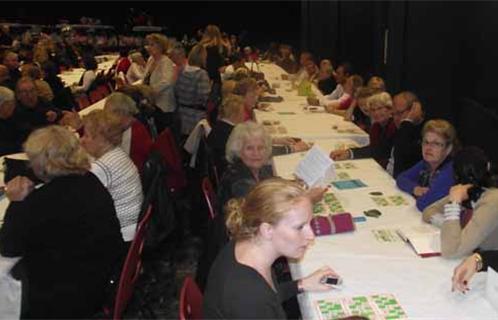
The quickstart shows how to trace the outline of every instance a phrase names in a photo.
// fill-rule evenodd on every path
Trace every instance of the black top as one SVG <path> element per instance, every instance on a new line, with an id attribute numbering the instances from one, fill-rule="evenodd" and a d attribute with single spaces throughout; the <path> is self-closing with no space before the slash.
<path id="1" fill-rule="evenodd" d="M 16 153 L 22 151 L 22 144 L 26 138 L 29 132 L 23 129 L 21 125 L 17 120 L 16 114 L 14 111 L 14 115 L 8 119 L 0 119 L 0 156 L 8 154 Z"/>
<path id="2" fill-rule="evenodd" d="M 395 179 L 400 173 L 405 171 L 412 167 L 422 159 L 420 140 L 423 123 L 417 125 L 409 121 L 402 121 L 394 137 L 393 150 L 394 163 L 393 176 Z"/>
<path id="3" fill-rule="evenodd" d="M 498 251 L 478 251 L 482 258 L 483 266 L 481 270 L 482 271 L 486 271 L 489 266 L 495 270 L 498 270 Z"/>
<path id="4" fill-rule="evenodd" d="M 281 303 L 287 299 L 297 294 L 297 286 L 296 282 L 288 282 L 281 286 L 278 285 L 273 274 L 273 281 L 277 288 L 277 292 L 274 291 L 266 281 L 255 269 L 237 262 L 235 256 L 235 241 L 230 241 L 219 254 L 214 263 L 209 274 L 209 279 L 204 296 L 203 305 L 203 318 L 209 319 L 285 319 L 286 315 L 282 307 Z"/>
<path id="5" fill-rule="evenodd" d="M 222 248 L 229 240 L 225 224 L 225 216 L 223 208 L 230 198 L 237 198 L 246 196 L 252 188 L 257 182 L 250 170 L 242 161 L 238 160 L 227 168 L 221 179 L 218 194 L 218 214 L 213 220 L 209 221 L 208 230 L 208 241 L 205 242 L 205 246 L 202 254 L 199 260 L 199 265 L 197 271 L 196 280 L 200 287 L 203 288 L 207 280 L 208 273 L 213 262 Z M 260 170 L 259 181 L 273 177 L 271 166 L 265 166 Z"/>
<path id="6" fill-rule="evenodd" d="M 207 142 L 213 155 L 218 174 L 222 176 L 227 166 L 227 162 L 225 156 L 225 152 L 226 144 L 231 133 L 234 127 L 233 125 L 221 120 L 217 120 L 207 139 Z"/>
<path id="7" fill-rule="evenodd" d="M 123 246 L 119 223 L 116 214 L 112 197 L 94 174 L 88 173 L 84 175 L 72 175 L 55 178 L 40 188 L 33 191 L 22 202 L 11 202 L 6 212 L 4 224 L 0 231 L 0 253 L 7 257 L 21 257 L 26 271 L 25 277 L 29 286 L 26 294 L 28 310 L 22 310 L 25 317 L 44 318 L 88 318 L 101 308 L 104 296 L 104 290 L 113 265 L 122 254 Z"/>
<path id="8" fill-rule="evenodd" d="M 332 76 L 329 76 L 328 78 L 321 80 L 318 81 L 318 87 L 322 94 L 327 95 L 333 92 L 337 84 L 335 80 Z"/>
<path id="9" fill-rule="evenodd" d="M 224 58 L 218 46 L 209 46 L 205 48 L 207 52 L 206 63 L 206 69 L 208 73 L 210 80 L 216 83 L 221 83 L 221 78 L 219 70 L 224 64 Z"/>
<path id="10" fill-rule="evenodd" d="M 52 106 L 52 104 L 38 99 L 38 103 L 35 107 L 31 108 L 24 105 L 18 101 L 16 108 L 16 116 L 22 130 L 26 131 L 31 132 L 36 129 L 52 124 L 52 123 L 48 121 L 46 114 L 49 111 L 53 111 L 58 114 L 57 118 L 54 122 L 54 125 L 61 117 L 61 111 L 58 109 Z"/>

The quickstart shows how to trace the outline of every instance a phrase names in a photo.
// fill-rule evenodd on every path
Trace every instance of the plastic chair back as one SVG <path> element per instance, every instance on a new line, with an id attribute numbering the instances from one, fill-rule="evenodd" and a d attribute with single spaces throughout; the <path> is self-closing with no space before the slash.
<path id="1" fill-rule="evenodd" d="M 198 319 L 202 319 L 202 308 L 203 296 L 194 280 L 189 276 L 187 276 L 184 281 L 181 289 L 179 302 L 180 306 L 179 313 L 179 319 L 182 320 Z"/>
<path id="2" fill-rule="evenodd" d="M 142 264 L 141 256 L 148 224 L 152 215 L 152 206 L 148 206 L 146 213 L 138 225 L 135 236 L 131 244 L 123 266 L 116 295 L 113 314 L 113 319 L 121 319 L 123 311 L 124 311 L 132 295 L 134 287 L 140 273 Z"/>
<path id="3" fill-rule="evenodd" d="M 216 204 L 216 196 L 213 189 L 211 182 L 208 177 L 204 177 L 202 181 L 202 189 L 206 203 L 208 207 L 210 219 L 212 220 L 216 217 L 217 213 L 215 208 Z"/>

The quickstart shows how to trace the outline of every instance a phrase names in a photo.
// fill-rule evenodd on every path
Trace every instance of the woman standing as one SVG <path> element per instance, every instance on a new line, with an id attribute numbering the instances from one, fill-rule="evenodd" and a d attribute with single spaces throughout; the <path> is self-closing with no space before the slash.
<path id="1" fill-rule="evenodd" d="M 174 113 L 176 106 L 174 91 L 174 68 L 173 63 L 167 55 L 167 50 L 169 45 L 168 40 L 164 35 L 155 33 L 146 36 L 146 48 L 150 56 L 147 62 L 145 70 L 145 75 L 142 83 L 150 86 L 152 90 L 155 103 L 157 109 L 154 116 L 158 133 L 164 129 L 173 125 L 174 121 Z"/>

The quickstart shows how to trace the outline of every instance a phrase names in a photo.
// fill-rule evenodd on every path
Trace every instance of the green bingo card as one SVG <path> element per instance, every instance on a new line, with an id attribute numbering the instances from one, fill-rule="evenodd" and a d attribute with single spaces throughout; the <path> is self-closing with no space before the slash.
<path id="1" fill-rule="evenodd" d="M 350 316 L 362 316 L 372 320 L 387 320 L 408 319 L 406 314 L 399 304 L 396 298 L 390 294 L 375 294 L 377 295 L 365 296 L 357 296 L 350 298 L 343 298 L 331 300 L 319 300 L 315 302 L 318 309 L 320 318 L 322 320 L 327 320 L 338 319 Z"/>
<path id="2" fill-rule="evenodd" d="M 325 215 L 333 213 L 341 213 L 345 212 L 345 211 L 341 203 L 333 193 L 326 193 L 324 196 L 323 201 L 317 202 L 319 203 L 314 204 L 313 209 L 313 213 L 316 215 Z"/>

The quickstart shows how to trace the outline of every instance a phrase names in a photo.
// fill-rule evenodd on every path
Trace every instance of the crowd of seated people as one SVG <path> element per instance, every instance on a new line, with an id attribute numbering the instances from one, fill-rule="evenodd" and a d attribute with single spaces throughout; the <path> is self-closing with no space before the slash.
<path id="1" fill-rule="evenodd" d="M 254 109 L 263 107 L 259 99 L 270 89 L 249 65 L 259 59 L 257 49 L 249 46 L 241 50 L 239 43 L 213 25 L 209 25 L 196 42 L 186 47 L 158 33 L 146 35 L 144 47 L 134 51 L 122 49 L 112 69 L 118 92 L 141 91 L 151 100 L 151 108 L 147 112 L 153 123 L 143 121 L 136 116 L 144 112 L 142 105 L 124 93 L 113 93 L 106 98 L 103 110 L 93 111 L 81 119 L 76 111 L 64 107 L 72 101 L 66 95 L 89 93 L 98 77 L 97 62 L 90 49 L 81 51 L 66 43 L 64 58 L 53 58 L 51 39 L 44 38 L 33 45 L 32 59 L 26 52 L 5 51 L 0 68 L 0 155 L 23 151 L 23 146 L 41 180 L 57 182 L 48 188 L 33 189 L 32 182 L 19 178 L 9 182 L 7 195 L 13 204 L 8 208 L 5 224 L 1 231 L 0 253 L 7 257 L 34 256 L 27 268 L 45 267 L 48 262 L 38 261 L 39 250 L 58 250 L 50 247 L 51 237 L 43 245 L 32 248 L 27 237 L 20 243 L 16 232 L 26 232 L 23 225 L 32 205 L 46 206 L 53 216 L 36 218 L 43 223 L 50 218 L 68 224 L 68 232 L 56 231 L 52 237 L 69 238 L 67 246 L 73 246 L 70 230 L 79 235 L 84 225 L 72 225 L 63 218 L 57 203 L 50 203 L 41 196 L 52 196 L 60 188 L 74 184 L 90 189 L 97 183 L 102 203 L 82 204 L 75 214 L 83 222 L 91 226 L 96 213 L 103 214 L 108 230 L 96 230 L 96 239 L 85 239 L 90 249 L 84 254 L 101 256 L 114 249 L 118 254 L 110 254 L 102 262 L 101 273 L 91 275 L 81 266 L 61 265 L 82 272 L 80 281 L 89 281 L 81 292 L 67 291 L 67 297 L 41 297 L 39 292 L 33 291 L 26 314 L 38 317 L 65 316 L 89 316 L 101 302 L 103 281 L 118 256 L 122 256 L 134 235 L 143 200 L 140 174 L 152 147 L 154 134 L 170 128 L 180 140 L 192 133 L 201 120 L 207 119 L 211 128 L 206 140 L 221 180 L 218 190 L 218 216 L 211 222 L 197 277 L 202 288 L 207 282 L 204 309 L 207 317 L 284 317 L 276 292 L 286 298 L 301 290 L 328 290 L 317 279 L 334 272 L 325 268 L 298 282 L 281 285 L 276 283 L 271 266 L 278 256 L 300 257 L 313 237 L 309 227 L 310 202 L 320 199 L 325 189 L 306 191 L 294 184 L 274 179 L 270 159 L 274 155 L 308 150 L 310 146 L 294 137 L 272 138 L 261 124 L 254 123 Z M 274 43 L 263 57 L 281 67 L 294 82 L 310 82 L 322 92 L 323 98 L 318 101 L 327 111 L 354 123 L 369 134 L 370 146 L 333 151 L 330 156 L 335 160 L 372 158 L 396 179 L 398 187 L 414 197 L 425 221 L 441 227 L 443 257 L 465 257 L 480 249 L 480 256 L 472 255 L 455 270 L 454 286 L 456 290 L 465 290 L 472 274 L 466 271 L 472 263 L 480 261 L 478 272 L 494 259 L 493 250 L 498 250 L 495 219 L 497 200 L 495 186 L 490 181 L 489 161 L 481 151 L 470 149 L 458 150 L 457 132 L 448 121 L 441 119 L 426 120 L 422 104 L 413 92 L 404 91 L 391 95 L 384 80 L 377 76 L 363 79 L 347 61 L 333 66 L 330 59 L 316 60 L 311 52 L 303 51 L 297 61 L 290 45 Z M 80 59 L 85 70 L 79 82 L 67 88 L 57 75 L 71 51 Z M 58 156 L 60 166 L 68 162 L 69 168 L 49 168 L 39 157 Z M 51 126 L 58 123 L 73 127 L 81 137 L 81 145 L 63 127 Z M 50 299 L 59 302 L 70 298 L 72 302 L 60 310 L 51 309 Z M 287 239 L 285 231 L 300 222 L 298 238 Z M 255 299 L 239 299 L 237 293 L 246 285 Z M 47 284 L 36 271 L 29 280 L 43 288 Z M 111 238 L 107 246 L 95 247 L 101 237 Z M 63 148 L 64 154 L 44 153 L 51 148 Z M 78 39 L 79 46 L 89 45 L 88 40 Z M 82 163 L 72 164 L 76 152 Z M 60 282 L 69 281 L 62 272 Z M 237 281 L 226 281 L 232 273 Z M 208 119 L 214 109 L 218 116 Z M 39 306 L 45 303 L 50 307 L 45 310 Z M 92 300 L 82 298 L 94 293 Z M 258 261 L 257 252 L 265 258 Z M 245 198 L 245 202 L 233 198 Z"/>

